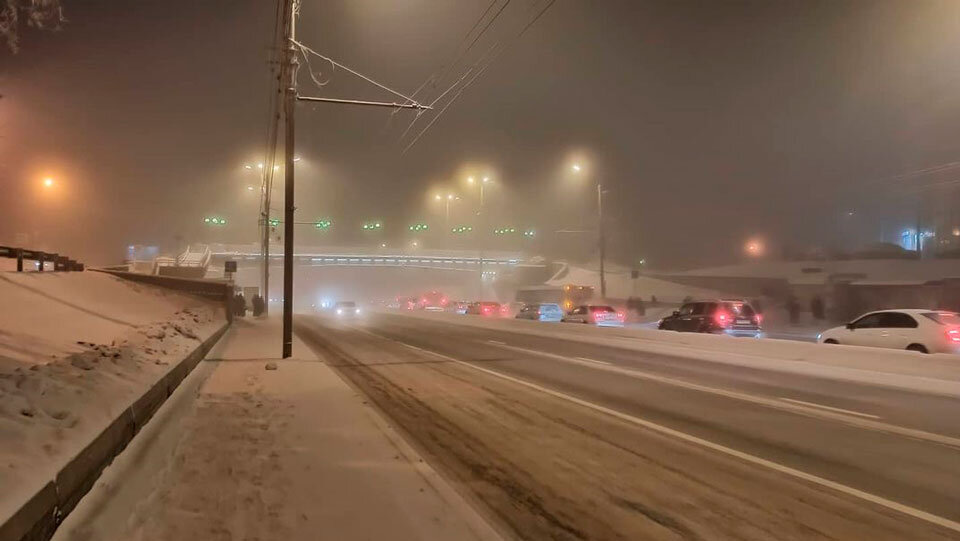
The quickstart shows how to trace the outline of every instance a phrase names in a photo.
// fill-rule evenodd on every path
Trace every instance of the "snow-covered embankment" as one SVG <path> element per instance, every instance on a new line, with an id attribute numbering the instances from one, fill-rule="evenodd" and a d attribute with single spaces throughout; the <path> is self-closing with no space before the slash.
<path id="1" fill-rule="evenodd" d="M 153 286 L 136 284 L 103 273 L 16 273 L 0 272 L 0 487 L 0 525 L 10 517 L 137 400 L 226 324 L 222 303 Z"/>

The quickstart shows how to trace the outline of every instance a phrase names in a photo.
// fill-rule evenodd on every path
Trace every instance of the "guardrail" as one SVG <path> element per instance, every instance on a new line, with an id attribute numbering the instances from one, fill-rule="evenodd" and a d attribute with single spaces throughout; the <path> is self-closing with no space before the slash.
<path id="1" fill-rule="evenodd" d="M 17 260 L 17 272 L 23 272 L 23 260 L 30 260 L 38 262 L 38 272 L 44 272 L 44 262 L 53 262 L 54 267 L 54 271 L 84 271 L 84 264 L 57 253 L 52 253 L 15 247 L 0 246 L 0 257 L 15 259 Z"/>

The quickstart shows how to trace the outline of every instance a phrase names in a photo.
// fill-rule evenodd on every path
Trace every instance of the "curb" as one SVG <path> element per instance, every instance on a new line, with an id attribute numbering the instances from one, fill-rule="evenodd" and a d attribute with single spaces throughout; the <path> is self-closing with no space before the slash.
<path id="1" fill-rule="evenodd" d="M 74 509 L 80 500 L 92 487 L 102 472 L 146 424 L 157 410 L 221 338 L 231 323 L 226 322 L 184 359 L 175 365 L 148 390 L 128 407 L 91 442 L 84 448 L 32 497 L 0 526 L 0 540 L 43 541 L 49 540 L 63 519 Z"/>

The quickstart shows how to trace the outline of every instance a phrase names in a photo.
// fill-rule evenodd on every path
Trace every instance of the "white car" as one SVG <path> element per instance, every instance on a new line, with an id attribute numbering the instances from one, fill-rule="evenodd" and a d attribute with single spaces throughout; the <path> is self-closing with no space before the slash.
<path id="1" fill-rule="evenodd" d="M 841 344 L 901 349 L 926 353 L 960 353 L 960 315 L 954 312 L 933 310 L 911 309 L 897 309 L 872 312 L 865 314 L 841 327 L 836 327 L 825 331 L 818 336 L 818 342 L 825 344 Z"/>

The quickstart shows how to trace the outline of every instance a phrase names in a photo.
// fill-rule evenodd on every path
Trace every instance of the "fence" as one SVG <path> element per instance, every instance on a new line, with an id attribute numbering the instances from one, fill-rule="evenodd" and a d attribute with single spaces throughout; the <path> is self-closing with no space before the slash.
<path id="1" fill-rule="evenodd" d="M 0 246 L 0 257 L 8 258 L 17 260 L 17 272 L 23 272 L 23 260 L 34 261 L 38 262 L 38 271 L 43 273 L 45 262 L 52 262 L 54 266 L 54 271 L 84 271 L 84 265 L 74 260 L 56 253 L 51 253 L 35 250 L 14 247 Z"/>

